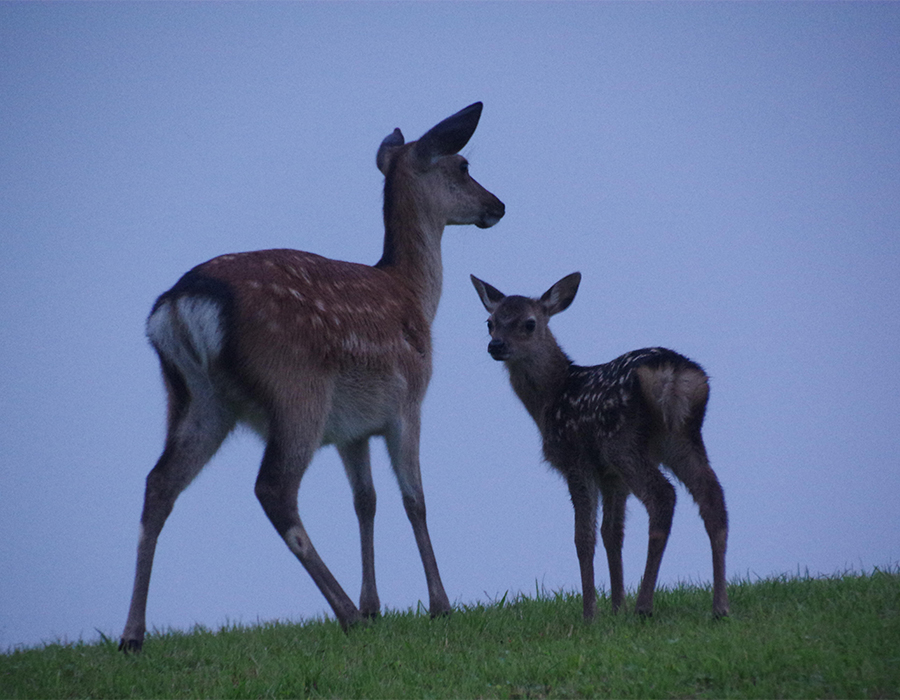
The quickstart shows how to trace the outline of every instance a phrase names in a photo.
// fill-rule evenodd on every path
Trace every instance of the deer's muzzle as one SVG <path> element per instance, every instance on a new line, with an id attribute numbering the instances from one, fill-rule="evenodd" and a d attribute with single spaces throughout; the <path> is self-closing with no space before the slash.
<path id="1" fill-rule="evenodd" d="M 508 359 L 509 355 L 508 345 L 502 340 L 496 339 L 492 339 L 488 345 L 488 351 L 492 358 L 498 361 L 502 361 Z"/>

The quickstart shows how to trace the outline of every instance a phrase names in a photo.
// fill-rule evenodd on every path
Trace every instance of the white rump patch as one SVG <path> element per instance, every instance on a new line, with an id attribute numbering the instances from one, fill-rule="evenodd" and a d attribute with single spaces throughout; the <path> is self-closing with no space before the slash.
<path id="1" fill-rule="evenodd" d="M 212 299 L 201 297 L 182 297 L 172 301 L 166 301 L 148 318 L 146 331 L 148 337 L 161 354 L 178 366 L 184 368 L 199 365 L 204 371 L 220 356 L 224 343 L 224 332 L 219 304 Z"/>

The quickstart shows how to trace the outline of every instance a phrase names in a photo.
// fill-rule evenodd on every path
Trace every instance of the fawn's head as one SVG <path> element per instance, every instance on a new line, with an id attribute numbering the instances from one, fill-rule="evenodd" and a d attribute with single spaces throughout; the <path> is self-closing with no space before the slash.
<path id="1" fill-rule="evenodd" d="M 469 173 L 468 161 L 458 153 L 468 142 L 477 127 L 482 110 L 482 103 L 476 102 L 437 124 L 416 141 L 406 144 L 401 131 L 396 129 L 384 139 L 377 153 L 376 164 L 385 177 L 385 218 L 388 223 L 394 214 L 386 207 L 414 207 L 438 218 L 440 226 L 473 224 L 481 228 L 488 228 L 498 222 L 505 212 L 505 206 L 499 199 L 479 184 Z M 409 197 L 397 202 L 392 194 L 399 190 L 408 191 Z"/>
<path id="2" fill-rule="evenodd" d="M 555 346 L 555 340 L 548 326 L 550 317 L 566 309 L 573 301 L 581 279 L 581 273 L 575 272 L 559 280 L 538 299 L 515 295 L 507 296 L 489 284 L 471 275 L 472 282 L 486 310 L 491 314 L 487 322 L 491 339 L 487 350 L 495 360 L 511 363 L 532 358 L 549 344 Z"/>

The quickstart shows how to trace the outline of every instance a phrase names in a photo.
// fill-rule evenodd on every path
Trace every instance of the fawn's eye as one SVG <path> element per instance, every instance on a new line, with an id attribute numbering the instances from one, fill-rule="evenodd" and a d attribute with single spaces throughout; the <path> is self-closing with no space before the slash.
<path id="1" fill-rule="evenodd" d="M 460 172 L 464 174 L 467 174 L 469 169 L 469 165 L 467 161 L 462 161 L 459 166 Z"/>
<path id="2" fill-rule="evenodd" d="M 492 321 L 493 320 L 488 319 L 487 322 L 487 326 L 489 333 L 493 332 L 494 325 Z"/>
<path id="3" fill-rule="evenodd" d="M 536 322 L 534 318 L 530 318 L 525 321 L 523 325 L 524 329 L 527 333 L 533 333 L 536 327 Z"/>

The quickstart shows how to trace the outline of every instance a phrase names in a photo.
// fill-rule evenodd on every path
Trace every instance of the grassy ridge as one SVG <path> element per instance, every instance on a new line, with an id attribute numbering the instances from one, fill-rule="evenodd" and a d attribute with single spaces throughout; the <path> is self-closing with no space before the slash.
<path id="1" fill-rule="evenodd" d="M 540 595 L 458 608 L 450 618 L 433 620 L 412 611 L 386 613 L 381 619 L 345 635 L 334 621 L 227 628 L 214 633 L 200 629 L 188 634 L 173 632 L 148 636 L 142 656 L 120 656 L 114 640 L 18 650 L 0 656 L 0 697 L 105 697 L 506 697 L 804 697 L 827 698 L 900 697 L 900 569 L 830 578 L 784 578 L 730 584 L 732 618 L 713 620 L 709 589 L 686 586 L 658 590 L 654 617 L 645 621 L 631 614 L 612 615 L 604 597 L 594 624 L 582 625 L 579 594 Z"/>

